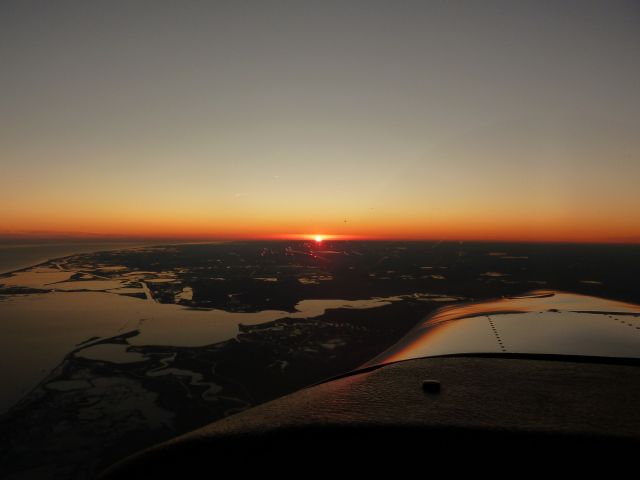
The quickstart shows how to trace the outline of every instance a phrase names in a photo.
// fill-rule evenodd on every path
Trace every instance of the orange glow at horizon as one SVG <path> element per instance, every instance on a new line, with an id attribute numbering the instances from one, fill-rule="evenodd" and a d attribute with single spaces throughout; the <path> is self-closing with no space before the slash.
<path id="1" fill-rule="evenodd" d="M 319 235 L 323 241 L 340 240 L 453 240 L 603 243 L 640 243 L 640 226 L 633 203 L 617 209 L 595 208 L 585 200 L 582 205 L 561 209 L 556 205 L 542 206 L 537 209 L 516 197 L 480 202 L 461 192 L 441 205 L 426 204 L 416 199 L 381 202 L 362 205 L 347 200 L 342 204 L 331 203 L 331 199 L 316 200 L 311 198 L 295 203 L 267 199 L 253 202 L 235 200 L 222 203 L 216 208 L 207 209 L 185 196 L 160 196 L 147 203 L 135 203 L 135 196 L 127 196 L 104 203 L 87 199 L 81 203 L 72 198 L 56 198 L 46 202 L 35 196 L 22 202 L 0 204 L 0 236 L 20 232 L 24 238 L 71 233 L 76 237 L 118 236 L 122 237 L 190 241 L 259 239 L 316 241 Z"/>
<path id="2" fill-rule="evenodd" d="M 239 240 L 295 240 L 312 241 L 318 244 L 329 241 L 366 240 L 431 241 L 435 240 L 486 241 L 603 243 L 620 243 L 635 244 L 640 243 L 640 230 L 622 226 L 616 229 L 597 225 L 568 225 L 536 223 L 485 222 L 485 224 L 469 222 L 456 224 L 406 225 L 363 225 L 361 229 L 338 234 L 279 233 L 286 229 L 257 224 L 250 228 L 240 228 L 236 225 L 231 225 L 227 228 L 206 228 L 201 225 L 182 225 L 171 228 L 165 225 L 147 225 L 127 226 L 93 224 L 77 226 L 70 224 L 58 229 L 54 225 L 35 228 L 20 228 L 0 230 L 0 237 L 13 234 L 28 238 L 65 236 L 69 235 L 75 238 L 114 237 L 157 239 L 170 239 L 178 241 Z"/>

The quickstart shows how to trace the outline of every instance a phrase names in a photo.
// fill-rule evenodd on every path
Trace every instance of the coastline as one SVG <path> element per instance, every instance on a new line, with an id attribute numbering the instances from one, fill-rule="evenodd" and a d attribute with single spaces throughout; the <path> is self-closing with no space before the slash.
<path id="1" fill-rule="evenodd" d="M 3 245 L 0 244 L 0 275 L 3 275 L 27 269 L 55 260 L 82 253 L 94 253 L 100 251 L 106 251 L 132 248 L 150 245 L 150 243 L 106 242 L 86 243 L 73 243 L 68 243 L 19 244 Z"/>

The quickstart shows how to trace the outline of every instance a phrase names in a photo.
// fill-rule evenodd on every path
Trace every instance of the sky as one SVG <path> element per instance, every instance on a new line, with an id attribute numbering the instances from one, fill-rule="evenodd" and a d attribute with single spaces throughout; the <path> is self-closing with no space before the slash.
<path id="1" fill-rule="evenodd" d="M 0 5 L 0 234 L 47 232 L 201 239 L 230 238 L 276 238 L 321 234 L 338 238 L 364 238 L 640 242 L 640 3 L 636 1 L 305 1 L 4 1 Z"/>

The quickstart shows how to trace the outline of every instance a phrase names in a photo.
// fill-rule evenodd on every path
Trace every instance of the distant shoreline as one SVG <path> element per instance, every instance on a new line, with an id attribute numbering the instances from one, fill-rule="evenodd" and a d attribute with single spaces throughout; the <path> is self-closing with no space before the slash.
<path id="1" fill-rule="evenodd" d="M 132 248 L 173 245 L 225 243 L 225 242 L 135 242 L 77 242 L 72 241 L 68 242 L 55 242 L 19 244 L 0 244 L 0 276 L 39 266 L 52 261 L 61 259 L 78 254 L 96 253 L 103 251 L 110 251 L 123 249 L 127 250 Z M 10 254 L 18 252 L 17 257 L 25 260 L 17 260 L 15 255 Z M 23 248 L 31 251 L 20 251 Z M 44 254 L 47 250 L 50 253 Z"/>
<path id="2" fill-rule="evenodd" d="M 55 260 L 78 254 L 91 253 L 102 251 L 106 251 L 139 247 L 151 245 L 149 243 L 107 242 L 90 242 L 84 243 L 74 242 L 62 243 L 27 244 L 21 245 L 16 244 L 6 245 L 0 244 L 0 275 L 12 273 L 34 267 Z"/>

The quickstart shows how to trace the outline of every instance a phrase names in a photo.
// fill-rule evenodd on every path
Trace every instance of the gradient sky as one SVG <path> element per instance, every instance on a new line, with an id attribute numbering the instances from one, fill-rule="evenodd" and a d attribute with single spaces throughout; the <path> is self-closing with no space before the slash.
<path id="1" fill-rule="evenodd" d="M 640 2 L 604 1 L 465 2 L 461 1 L 172 1 L 3 1 L 0 11 L 0 232 L 45 230 L 203 238 L 271 236 L 312 233 L 366 237 L 613 241 L 640 241 Z"/>

